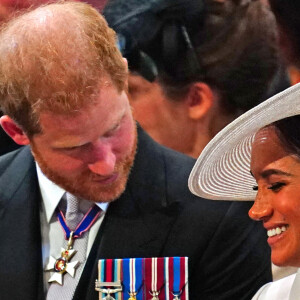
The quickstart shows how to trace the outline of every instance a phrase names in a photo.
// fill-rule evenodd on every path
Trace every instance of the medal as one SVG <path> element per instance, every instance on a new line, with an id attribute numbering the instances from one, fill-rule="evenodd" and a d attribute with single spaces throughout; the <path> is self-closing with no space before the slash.
<path id="1" fill-rule="evenodd" d="M 111 289 L 107 288 L 109 289 L 101 289 L 102 294 L 103 293 L 105 293 L 108 295 L 104 297 L 103 300 L 115 300 L 115 298 L 114 298 L 109 294 L 114 293 L 121 291 L 123 290 L 121 289 L 119 290 L 115 289 Z"/>
<path id="2" fill-rule="evenodd" d="M 165 275 L 168 280 L 167 287 L 169 293 L 168 298 L 174 300 L 188 300 L 188 257 L 169 257 L 171 258 L 166 258 L 165 263 L 165 270 L 168 270 Z"/>
<path id="3" fill-rule="evenodd" d="M 142 300 L 144 296 L 140 292 L 141 289 L 143 285 L 143 262 L 142 258 L 131 258 L 127 259 L 123 259 L 122 270 L 123 268 L 123 282 L 124 292 L 128 293 L 130 297 L 128 300 Z"/>
<path id="4" fill-rule="evenodd" d="M 173 300 L 180 300 L 180 298 L 181 292 L 178 294 L 176 294 L 172 293 L 173 297 L 174 296 Z"/>
<path id="5" fill-rule="evenodd" d="M 67 226 L 65 218 L 62 212 L 57 210 L 57 217 L 63 229 L 65 235 L 65 239 L 68 240 L 67 249 L 61 249 L 61 255 L 57 260 L 51 256 L 47 265 L 44 271 L 54 271 L 54 273 L 47 282 L 56 282 L 61 285 L 63 285 L 63 275 L 67 273 L 74 277 L 76 269 L 79 265 L 79 261 L 70 262 L 70 261 L 76 253 L 77 251 L 73 249 L 74 238 L 75 239 L 79 237 L 91 227 L 97 219 L 101 211 L 101 209 L 95 204 L 86 214 L 73 232 Z"/>
<path id="6" fill-rule="evenodd" d="M 112 294 L 117 294 L 120 292 L 122 292 L 122 288 L 121 283 L 120 281 L 114 282 L 99 282 L 97 279 L 95 285 L 95 290 L 99 292 L 100 294 L 100 295 L 99 299 L 106 300 L 117 300 L 110 295 Z M 107 294 L 106 296 L 102 298 L 102 294 Z M 111 287 L 116 287 L 114 288 L 109 288 Z"/>
<path id="7" fill-rule="evenodd" d="M 151 300 L 159 300 L 159 296 L 158 298 L 160 292 L 154 291 L 153 292 L 149 291 L 150 295 L 152 296 Z"/>
<path id="8" fill-rule="evenodd" d="M 115 298 L 111 297 L 113 296 L 108 295 L 102 299 L 105 300 L 115 300 Z"/>
<path id="9" fill-rule="evenodd" d="M 145 277 L 145 283 L 147 291 L 149 292 L 152 297 L 151 300 L 159 300 L 159 296 L 162 291 L 162 297 L 164 294 L 163 290 L 165 285 L 164 266 L 164 258 L 145 258 L 145 271 L 144 269 Z M 162 298 L 160 299 L 164 299 L 166 298 Z"/>
<path id="10" fill-rule="evenodd" d="M 50 257 L 49 262 L 46 268 L 46 271 L 54 271 L 54 273 L 51 277 L 48 282 L 56 282 L 61 285 L 63 284 L 63 275 L 68 272 L 73 278 L 75 275 L 75 269 L 79 266 L 79 262 L 77 261 L 70 263 L 70 261 L 77 251 L 73 250 L 72 251 L 73 239 L 73 232 L 71 232 L 67 247 L 67 249 L 62 248 L 61 257 L 57 259 Z"/>
<path id="11" fill-rule="evenodd" d="M 119 300 L 123 299 L 121 293 L 123 289 L 121 281 L 122 273 L 122 259 L 103 259 L 98 261 L 98 279 L 95 284 L 95 289 L 99 294 L 99 300 Z M 113 298 L 111 294 L 115 294 Z"/>
<path id="12" fill-rule="evenodd" d="M 132 293 L 131 291 L 129 294 L 130 298 L 127 299 L 130 300 L 136 300 L 136 297 L 137 293 L 135 292 Z"/>

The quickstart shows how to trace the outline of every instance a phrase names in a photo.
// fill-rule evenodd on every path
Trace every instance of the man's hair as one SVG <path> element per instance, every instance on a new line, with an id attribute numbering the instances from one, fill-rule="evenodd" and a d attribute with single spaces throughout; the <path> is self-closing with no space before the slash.
<path id="1" fill-rule="evenodd" d="M 36 133 L 40 132 L 39 115 L 42 112 L 68 113 L 93 104 L 102 87 L 108 84 L 112 83 L 120 92 L 125 89 L 127 70 L 121 54 L 117 48 L 116 43 L 115 32 L 109 28 L 103 17 L 93 8 L 85 3 L 75 2 L 58 2 L 60 3 L 46 5 L 25 13 L 4 25 L 0 33 L 0 88 L 1 110 L 19 124 L 29 137 Z"/>
<path id="2" fill-rule="evenodd" d="M 132 49 L 131 53 L 126 48 L 130 70 L 142 74 L 141 69 L 146 63 L 135 60 L 139 50 L 148 55 L 158 68 L 158 78 L 165 93 L 172 100 L 179 101 L 184 98 L 189 89 L 190 84 L 201 81 L 207 83 L 221 95 L 222 106 L 227 112 L 244 111 L 254 106 L 264 99 L 271 80 L 277 69 L 277 61 L 278 57 L 276 41 L 276 27 L 274 18 L 270 10 L 259 1 L 243 0 L 230 0 L 226 1 L 208 0 L 162 0 L 139 4 L 140 0 L 116 0 L 108 3 L 104 11 L 105 16 L 109 24 L 128 41 L 131 39 Z M 129 12 L 127 19 L 123 9 L 123 19 L 118 20 L 114 12 L 118 13 L 122 10 L 119 5 L 123 5 L 125 9 L 129 10 L 127 2 L 131 3 L 131 10 L 136 10 L 135 14 Z"/>

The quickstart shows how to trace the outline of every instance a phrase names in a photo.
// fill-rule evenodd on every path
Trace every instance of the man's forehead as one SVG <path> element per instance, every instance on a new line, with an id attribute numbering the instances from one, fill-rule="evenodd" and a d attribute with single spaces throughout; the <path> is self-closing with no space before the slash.
<path id="1" fill-rule="evenodd" d="M 102 74 L 98 79 L 97 83 L 93 86 L 84 86 L 82 90 L 76 91 L 66 91 L 61 89 L 56 91 L 50 88 L 43 94 L 36 94 L 36 98 L 40 100 L 34 104 L 34 112 L 36 113 L 40 120 L 57 118 L 61 120 L 77 118 L 79 115 L 86 116 L 94 112 L 96 107 L 100 107 L 100 110 L 107 109 L 113 104 L 122 108 L 122 101 L 112 101 L 112 99 L 118 99 L 125 95 L 128 101 L 125 91 L 119 92 L 118 89 L 112 81 L 109 76 Z M 56 95 L 62 95 L 62 97 L 56 97 Z M 65 74 L 66 78 L 69 74 Z"/>
<path id="2" fill-rule="evenodd" d="M 126 93 L 124 92 L 119 93 L 115 86 L 108 80 L 103 80 L 100 85 L 99 89 L 97 91 L 94 95 L 90 96 L 91 97 L 86 103 L 80 102 L 81 104 L 72 108 L 72 101 L 70 100 L 69 104 L 60 111 L 56 109 L 47 109 L 47 106 L 39 112 L 39 118 L 41 122 L 49 123 L 55 119 L 57 123 L 62 123 L 69 122 L 73 120 L 80 120 L 84 122 L 88 121 L 92 116 L 104 119 L 108 118 L 112 116 L 117 119 L 125 112 L 128 102 L 128 98 Z"/>

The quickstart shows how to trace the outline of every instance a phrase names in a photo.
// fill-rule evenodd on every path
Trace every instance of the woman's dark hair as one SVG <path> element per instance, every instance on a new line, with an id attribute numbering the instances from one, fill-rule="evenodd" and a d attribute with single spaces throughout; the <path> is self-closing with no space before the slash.
<path id="1" fill-rule="evenodd" d="M 290 117 L 274 122 L 272 125 L 275 129 L 277 135 L 283 147 L 289 152 L 293 154 L 296 154 L 300 159 L 300 114 L 295 116 Z"/>
<path id="2" fill-rule="evenodd" d="M 281 33 L 286 40 L 282 40 L 282 42 L 288 43 L 290 53 L 293 56 L 289 58 L 293 60 L 292 63 L 293 63 L 300 67 L 300 6 L 300 1 L 294 0 L 269 0 L 270 5 L 273 12 L 280 27 Z M 288 45 L 282 45 L 285 47 Z"/>
<path id="3" fill-rule="evenodd" d="M 259 1 L 245 0 L 230 0 L 226 1 L 208 0 L 147 0 L 145 5 L 145 0 L 111 0 L 105 8 L 104 13 L 109 23 L 117 32 L 123 34 L 128 45 L 136 45 L 123 55 L 128 58 L 130 70 L 146 76 L 144 71 L 149 64 L 144 59 L 141 65 L 141 52 L 151 58 L 158 70 L 157 78 L 169 100 L 180 101 L 186 96 L 191 84 L 198 82 L 204 82 L 217 91 L 223 102 L 221 106 L 225 112 L 232 114 L 240 113 L 253 107 L 266 98 L 266 92 L 277 69 L 278 63 L 276 40 L 276 25 L 274 16 L 268 8 Z M 129 40 L 134 40 L 134 43 L 128 43 Z"/>

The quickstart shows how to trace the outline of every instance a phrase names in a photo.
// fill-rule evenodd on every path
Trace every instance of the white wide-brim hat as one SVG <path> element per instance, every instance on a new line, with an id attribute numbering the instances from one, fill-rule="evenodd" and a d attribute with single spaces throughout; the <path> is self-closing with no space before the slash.
<path id="1" fill-rule="evenodd" d="M 211 140 L 204 149 L 197 160 L 193 168 L 189 178 L 189 188 L 192 193 L 203 198 L 215 200 L 236 200 L 243 201 L 254 200 L 257 192 L 253 190 L 253 186 L 257 184 L 254 179 L 250 174 L 250 164 L 252 143 L 255 135 L 258 130 L 265 126 L 281 119 L 300 114 L 300 83 L 299 83 L 270 98 L 242 115 L 228 125 Z"/>

